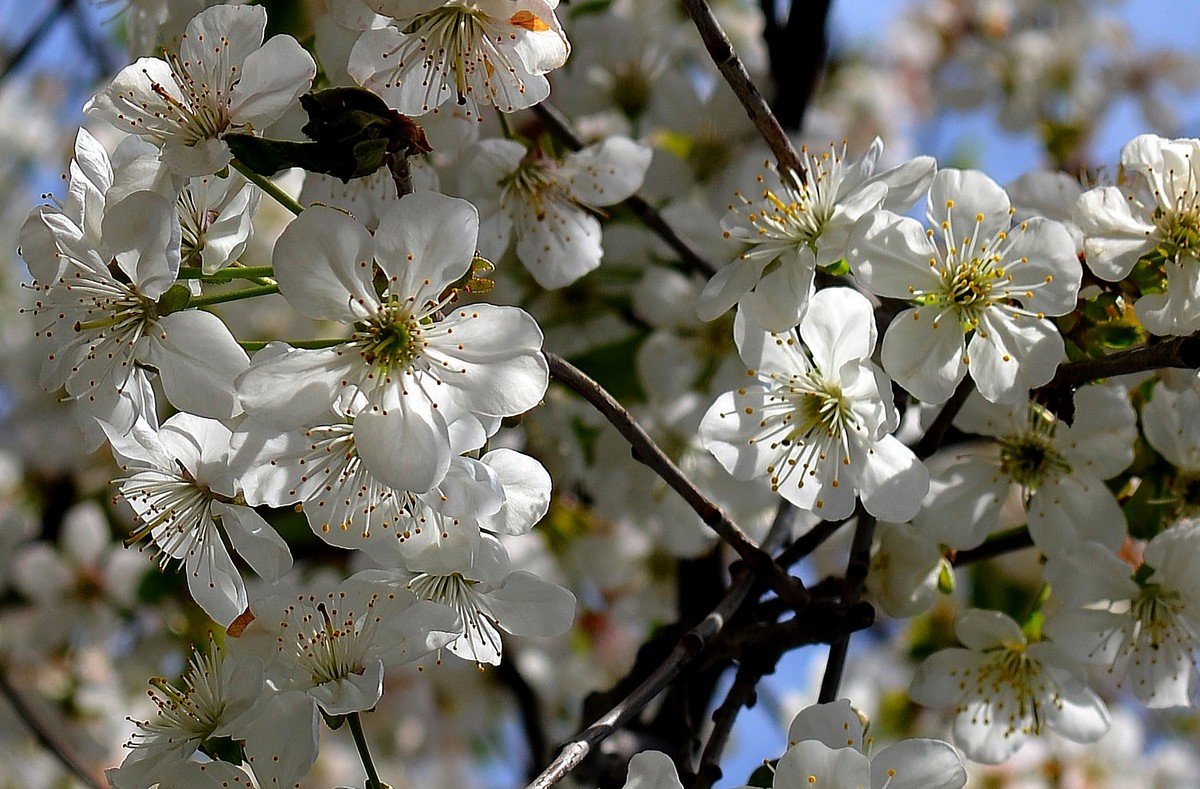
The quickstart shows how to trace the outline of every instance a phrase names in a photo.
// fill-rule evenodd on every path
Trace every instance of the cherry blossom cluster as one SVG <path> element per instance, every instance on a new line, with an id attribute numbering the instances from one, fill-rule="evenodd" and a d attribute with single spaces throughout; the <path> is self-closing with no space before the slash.
<path id="1" fill-rule="evenodd" d="M 38 382 L 91 452 L 107 445 L 117 470 L 107 475 L 127 550 L 110 549 L 103 513 L 81 510 L 63 521 L 61 555 L 42 542 L 0 567 L 0 587 L 105 621 L 74 598 L 80 589 L 129 616 L 150 577 L 190 599 L 167 627 L 189 645 L 182 661 L 161 660 L 107 779 L 112 787 L 304 786 L 318 774 L 322 727 L 348 729 L 370 789 L 383 788 L 362 726 L 374 709 L 412 717 L 433 732 L 442 713 L 404 710 L 413 696 L 482 696 L 475 674 L 507 676 L 524 709 L 565 744 L 585 692 L 649 681 L 660 632 L 683 638 L 690 661 L 714 636 L 674 584 L 711 558 L 716 579 L 754 604 L 716 619 L 748 630 L 724 644 L 743 679 L 758 626 L 783 630 L 813 613 L 843 618 L 821 640 L 846 653 L 853 613 L 869 602 L 916 644 L 883 672 L 907 687 L 905 726 L 876 725 L 836 669 L 817 703 L 788 703 L 787 747 L 746 782 L 777 787 L 964 787 L 970 774 L 1055 742 L 1101 743 L 1121 724 L 1120 698 L 1154 709 L 1196 706 L 1200 644 L 1200 375 L 1193 369 L 1200 330 L 1200 140 L 1143 134 L 1128 142 L 1110 169 L 1030 173 L 1005 188 L 979 169 L 949 167 L 871 134 L 830 145 L 762 144 L 736 79 L 717 80 L 688 20 L 638 2 L 571 10 L 553 0 L 346 0 L 317 19 L 312 40 L 268 32 L 264 5 L 130 3 L 128 44 L 137 57 L 87 101 L 61 195 L 34 209 L 19 230 Z M 1008 77 L 1002 117 L 1062 132 L 1067 123 L 1034 88 L 1055 64 L 1083 73 L 1082 51 L 1043 52 L 1038 15 L 953 3 L 935 17 L 946 46 L 920 66 L 933 73 L 974 57 Z M 627 789 L 673 789 L 704 775 L 704 754 L 664 753 L 642 739 L 620 764 Z M 759 10 L 718 8 L 744 74 L 763 77 Z M 990 592 L 975 563 L 1028 547 L 1040 557 L 1014 589 L 1026 607 Z M 857 110 L 816 102 L 812 124 L 837 127 Z M 1027 29 L 1022 59 L 992 46 L 1015 28 Z M 826 530 L 794 567 L 777 556 Z M 319 135 L 334 129 L 353 178 Z M 468 710 L 463 729 L 495 724 Z M 47 625 L 46 642 L 70 640 Z"/>

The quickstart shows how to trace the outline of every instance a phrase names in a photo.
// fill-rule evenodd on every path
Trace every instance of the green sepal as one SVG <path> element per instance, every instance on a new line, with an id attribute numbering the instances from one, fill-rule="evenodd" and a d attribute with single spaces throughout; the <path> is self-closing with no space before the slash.
<path id="1" fill-rule="evenodd" d="M 156 307 L 157 316 L 162 317 L 180 311 L 188 307 L 192 297 L 190 290 L 186 284 L 176 283 L 163 294 L 157 302 Z"/>

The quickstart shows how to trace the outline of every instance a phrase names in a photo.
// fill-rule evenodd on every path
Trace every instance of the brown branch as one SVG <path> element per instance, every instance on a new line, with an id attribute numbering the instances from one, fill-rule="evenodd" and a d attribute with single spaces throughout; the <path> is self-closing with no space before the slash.
<path id="1" fill-rule="evenodd" d="M 708 4 L 705 0 L 683 0 L 683 4 L 693 20 L 711 58 L 743 106 L 776 158 L 781 170 L 792 170 L 803 180 L 805 176 L 799 155 L 765 99 L 755 85 Z"/>
<path id="2" fill-rule="evenodd" d="M 691 785 L 692 789 L 709 789 L 722 775 L 720 760 L 741 710 L 753 707 L 757 701 L 757 686 L 764 674 L 760 666 L 744 663 L 737 668 L 734 680 L 724 700 L 712 715 L 714 726 L 705 745 L 696 776 Z"/>
<path id="3" fill-rule="evenodd" d="M 695 486 L 632 417 L 606 390 L 580 370 L 555 354 L 546 352 L 551 375 L 580 395 L 595 407 L 631 445 L 637 459 L 659 475 L 700 516 L 701 520 L 730 545 L 758 576 L 762 577 L 780 597 L 796 608 L 802 608 L 808 603 L 808 597 L 799 581 L 793 578 L 773 560 L 771 556 L 759 546 L 714 502 Z"/>
<path id="4" fill-rule="evenodd" d="M 832 521 L 827 520 L 821 521 L 807 532 L 799 537 L 780 554 L 777 561 L 782 567 L 787 568 L 809 555 L 836 533 L 850 518 Z"/>
<path id="5" fill-rule="evenodd" d="M 582 761 L 595 746 L 619 729 L 669 685 L 688 663 L 708 645 L 740 607 L 754 585 L 755 576 L 742 565 L 742 570 L 734 579 L 728 591 L 717 606 L 698 624 L 684 635 L 662 664 L 631 692 L 609 711 L 562 748 L 557 757 L 526 789 L 547 789 L 557 783 Z"/>
<path id="6" fill-rule="evenodd" d="M 1116 352 L 1100 359 L 1085 359 L 1061 365 L 1052 380 L 1038 390 L 1069 389 L 1103 378 L 1164 368 L 1179 368 L 1194 369 L 1200 367 L 1200 333 L 1173 338 L 1125 351 Z"/>
<path id="7" fill-rule="evenodd" d="M 63 727 L 59 725 L 52 725 L 41 717 L 16 689 L 9 678 L 6 670 L 0 667 L 0 695 L 3 695 L 20 719 L 43 747 L 51 753 L 62 765 L 68 771 L 81 781 L 84 785 L 93 789 L 105 789 L 107 781 L 86 764 L 73 748 L 60 737 Z"/>
<path id="8" fill-rule="evenodd" d="M 934 454 L 941 445 L 951 425 L 975 387 L 971 378 L 964 377 L 932 422 L 914 448 L 914 452 L 918 458 L 923 460 Z"/>
<path id="9" fill-rule="evenodd" d="M 558 757 L 525 789 L 546 789 L 556 784 L 584 759 L 593 748 L 626 723 L 668 686 L 684 667 L 716 637 L 761 582 L 744 564 L 736 563 L 730 567 L 731 583 L 724 596 L 706 617 L 684 635 L 656 670 L 594 723 L 561 748 Z M 791 528 L 796 510 L 786 502 L 782 502 L 763 544 L 763 550 L 772 551 L 784 542 Z"/>
<path id="10" fill-rule="evenodd" d="M 761 4 L 766 21 L 763 36 L 768 48 L 771 74 L 775 83 L 775 93 L 771 105 L 782 126 L 795 131 L 802 130 L 805 117 L 824 65 L 828 49 L 827 22 L 833 0 L 809 0 L 803 3 L 793 0 L 789 4 L 786 21 L 781 25 L 775 13 L 774 0 L 764 0 Z"/>
<path id="11" fill-rule="evenodd" d="M 650 230 L 669 246 L 690 267 L 709 277 L 715 274 L 718 269 L 716 265 L 701 255 L 670 226 L 654 206 L 638 192 L 622 203 Z M 532 108 L 541 120 L 572 150 L 580 150 L 585 145 L 575 131 L 570 121 L 556 108 L 548 102 L 541 102 Z"/>
<path id="12" fill-rule="evenodd" d="M 1022 527 L 996 536 L 973 548 L 956 552 L 951 561 L 953 567 L 961 566 L 993 558 L 1030 547 L 1034 545 L 1032 538 L 1027 528 Z"/>
<path id="13" fill-rule="evenodd" d="M 858 604 L 870 567 L 870 553 L 877 519 L 865 511 L 861 504 L 857 508 L 857 520 L 845 576 L 846 590 L 843 599 L 844 605 L 851 606 Z M 819 704 L 836 701 L 848 651 L 850 637 L 848 633 L 832 643 L 818 697 Z"/>

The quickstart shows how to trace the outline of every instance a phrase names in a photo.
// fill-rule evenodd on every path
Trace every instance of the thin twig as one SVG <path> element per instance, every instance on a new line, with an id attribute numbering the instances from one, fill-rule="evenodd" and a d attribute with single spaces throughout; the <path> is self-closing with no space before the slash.
<path id="1" fill-rule="evenodd" d="M 710 277 L 719 269 L 715 264 L 702 256 L 670 226 L 654 206 L 638 192 L 624 201 L 624 205 L 650 230 L 660 238 L 678 254 L 684 263 L 703 274 Z M 532 107 L 535 113 L 571 150 L 579 150 L 585 146 L 569 119 L 548 102 L 542 102 Z"/>
<path id="2" fill-rule="evenodd" d="M 842 602 L 849 607 L 858 603 L 870 568 L 870 552 L 877 520 L 860 505 L 856 508 L 857 521 L 850 551 L 850 555 L 845 576 L 846 591 Z M 850 635 L 848 634 L 832 642 L 818 697 L 820 704 L 836 700 L 848 651 Z"/>
<path id="3" fill-rule="evenodd" d="M 107 782 L 85 763 L 72 747 L 60 738 L 61 726 L 52 726 L 42 718 L 14 687 L 5 670 L 0 667 L 0 692 L 10 704 L 19 718 L 36 738 L 65 768 L 85 785 L 94 789 L 105 789 Z"/>
<path id="4" fill-rule="evenodd" d="M 776 158 L 781 170 L 792 170 L 801 180 L 805 177 L 800 157 L 772 110 L 754 83 L 706 0 L 683 0 L 683 4 L 694 22 L 711 58 L 743 106 Z"/>
<path id="5" fill-rule="evenodd" d="M 782 567 L 787 568 L 809 555 L 836 533 L 850 518 L 838 520 L 825 520 L 818 523 L 810 530 L 798 538 L 781 553 L 777 561 Z"/>
<path id="6" fill-rule="evenodd" d="M 762 667 L 743 662 L 737 669 L 734 680 L 725 698 L 712 715 L 714 726 L 705 745 L 696 776 L 692 784 L 692 789 L 709 789 L 722 775 L 720 760 L 741 710 L 753 707 L 757 700 L 757 686 L 763 676 Z"/>
<path id="7" fill-rule="evenodd" d="M 626 410 L 606 390 L 580 370 L 553 353 L 546 353 L 551 375 L 582 396 L 602 414 L 630 444 L 639 460 L 655 472 L 688 503 L 704 522 L 735 550 L 757 575 L 761 576 L 781 598 L 800 609 L 807 604 L 807 596 L 797 579 L 792 578 L 725 513 L 723 509 L 710 499 L 689 480 Z"/>

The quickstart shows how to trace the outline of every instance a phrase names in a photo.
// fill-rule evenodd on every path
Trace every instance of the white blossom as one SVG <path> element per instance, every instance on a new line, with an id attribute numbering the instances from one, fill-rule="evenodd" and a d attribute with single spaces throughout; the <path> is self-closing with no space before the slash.
<path id="1" fill-rule="evenodd" d="M 1196 564 L 1200 551 L 1200 524 L 1190 521 L 1174 524 L 1153 538 L 1145 548 L 1136 571 L 1109 549 L 1096 543 L 1085 543 L 1067 555 L 1051 557 L 1043 573 L 1064 606 L 1047 617 L 1045 633 L 1085 662 L 1103 665 L 1129 687 L 1144 705 L 1153 708 L 1195 704 L 1197 681 L 1196 659 L 1200 645 L 1200 568 Z"/>
<path id="2" fill-rule="evenodd" d="M 109 200 L 115 177 L 107 152 L 93 136 L 80 130 L 67 198 L 60 206 L 43 206 L 30 216 L 22 230 L 22 252 L 35 280 L 34 289 L 40 296 L 33 307 L 47 352 L 39 380 L 49 391 L 62 387 L 89 412 L 125 431 L 139 418 L 156 419 L 146 366 L 156 369 L 168 398 L 180 409 L 220 419 L 240 413 L 233 391 L 233 379 L 248 366 L 248 359 L 218 316 L 196 310 L 174 310 L 161 300 L 174 283 L 180 264 L 181 227 L 173 201 L 145 189 Z"/>
<path id="3" fill-rule="evenodd" d="M 229 132 L 248 132 L 263 128 L 278 119 L 299 96 L 308 89 L 316 72 L 315 63 L 294 38 L 282 34 L 263 42 L 268 17 L 264 7 L 220 5 L 202 11 L 189 22 L 177 52 L 166 54 L 165 59 L 141 58 L 120 72 L 110 85 L 91 99 L 84 111 L 162 146 L 163 162 L 182 175 L 198 176 L 216 173 L 230 162 L 232 155 L 220 137 Z"/>
<path id="4" fill-rule="evenodd" d="M 401 113 L 417 116 L 433 111 L 452 98 L 470 114 L 477 116 L 479 104 L 493 105 L 504 113 L 526 108 L 547 98 L 551 88 L 544 74 L 563 65 L 571 48 L 554 12 L 556 0 L 371 0 L 367 4 L 374 10 L 396 21 L 393 25 L 365 31 L 352 50 L 347 71 L 360 84 L 376 92 Z"/>
<path id="5" fill-rule="evenodd" d="M 1148 332 L 1159 335 L 1184 335 L 1200 329 L 1200 139 L 1165 139 L 1148 133 L 1134 138 L 1122 149 L 1121 166 L 1126 178 L 1120 186 L 1101 187 L 1084 193 L 1076 202 L 1075 216 L 1086 237 L 1084 245 L 1087 264 L 1102 280 L 1117 281 L 1127 277 L 1141 258 L 1157 256 L 1165 274 L 1161 292 L 1143 294 L 1134 305 L 1135 312 Z"/>
<path id="6" fill-rule="evenodd" d="M 1104 703 L 1085 683 L 1078 661 L 1049 641 L 1029 642 L 1017 622 L 1001 612 L 972 609 L 961 614 L 955 622 L 955 633 L 965 648 L 944 649 L 927 658 L 917 671 L 910 692 L 912 700 L 929 707 L 950 707 L 954 713 L 953 732 L 955 744 L 972 760 L 990 764 L 1006 761 L 1029 739 L 1049 729 L 1075 742 L 1093 742 L 1109 731 L 1109 713 Z"/>
<path id="7" fill-rule="evenodd" d="M 524 570 L 512 571 L 508 552 L 498 540 L 489 535 L 483 535 L 478 544 L 468 552 L 454 549 L 424 554 L 421 562 L 413 562 L 406 586 L 420 598 L 449 606 L 460 615 L 461 626 L 456 638 L 446 645 L 446 649 L 461 658 L 481 664 L 500 664 L 503 648 L 500 630 L 518 636 L 558 636 L 569 629 L 574 619 L 575 597 L 570 591 Z"/>
<path id="8" fill-rule="evenodd" d="M 721 396 L 705 415 L 700 428 L 701 439 L 726 469 L 741 481 L 768 475 L 773 489 L 795 505 L 831 520 L 851 515 L 857 493 L 868 511 L 884 519 L 901 523 L 915 515 L 928 488 L 928 472 L 912 452 L 889 433 L 899 424 L 887 378 L 869 361 L 877 338 L 870 302 L 850 288 L 832 288 L 818 292 L 797 331 L 770 335 L 750 327 L 740 310 L 735 323 L 735 340 L 753 383 Z"/>
<path id="9" fill-rule="evenodd" d="M 1083 273 L 1069 232 L 1059 223 L 1037 217 L 1012 226 L 1013 209 L 1006 192 L 982 172 L 943 169 L 932 179 L 926 214 L 931 229 L 925 231 L 918 221 L 883 210 L 869 215 L 855 228 L 849 261 L 856 277 L 876 295 L 911 301 L 916 305 L 898 314 L 888 328 L 880 353 L 885 371 L 922 402 L 938 403 L 946 401 L 969 370 L 978 390 L 991 402 L 1013 403 L 1029 389 L 1049 382 L 1064 354 L 1064 342 L 1048 316 L 1063 315 L 1073 310 Z"/>
<path id="10" fill-rule="evenodd" d="M 515 235 L 517 255 L 544 289 L 564 287 L 600 265 L 602 253 L 599 207 L 615 204 L 631 196 L 641 184 L 652 155 L 648 147 L 627 138 L 614 136 L 576 152 L 567 153 L 561 161 L 509 139 L 491 139 L 479 143 L 472 157 L 468 159 L 464 186 L 477 205 L 481 206 L 481 249 L 484 254 L 496 260 L 504 253 Z"/>
<path id="11" fill-rule="evenodd" d="M 120 767 L 106 771 L 113 789 L 144 789 L 149 786 L 222 787 L 232 785 L 267 787 L 290 787 L 307 773 L 317 755 L 317 706 L 300 693 L 277 693 L 265 682 L 263 662 L 256 657 L 229 654 L 210 639 L 207 650 L 194 650 L 179 685 L 161 677 L 152 679 L 150 696 L 159 710 L 152 719 L 135 721 L 137 728 L 127 745 L 131 750 Z M 243 756 L 245 762 L 227 763 L 215 755 L 224 738 L 230 740 Z"/>
<path id="12" fill-rule="evenodd" d="M 1047 554 L 1067 552 L 1091 539 L 1115 550 L 1126 537 L 1125 516 L 1104 481 L 1123 471 L 1133 460 L 1133 442 L 1136 436 L 1135 416 L 1125 389 L 1112 384 L 1087 386 L 1075 393 L 1076 422 L 1067 424 L 1037 402 L 1027 401 L 1000 407 L 972 394 L 955 421 L 962 430 L 991 438 L 991 443 L 957 449 L 956 461 L 934 476 L 924 507 L 914 523 L 931 536 L 954 548 L 972 548 L 999 528 L 1000 508 L 1015 488 L 1027 512 L 1029 531 L 1035 543 Z"/>
<path id="13" fill-rule="evenodd" d="M 420 600 L 404 588 L 403 581 L 396 573 L 383 570 L 363 570 L 326 592 L 301 594 L 288 601 L 277 596 L 255 603 L 261 619 L 250 624 L 245 633 L 251 649 L 272 649 L 277 653 L 267 672 L 284 686 L 306 691 L 329 716 L 371 710 L 382 696 L 384 669 L 416 661 L 442 648 L 456 637 L 460 624 L 456 612 L 443 605 Z"/>
<path id="14" fill-rule="evenodd" d="M 882 207 L 905 211 L 928 186 L 936 165 L 930 156 L 917 158 L 883 173 L 875 174 L 875 164 L 882 151 L 882 141 L 877 138 L 862 160 L 851 163 L 835 150 L 817 155 L 804 152 L 803 174 L 770 172 L 780 183 L 764 185 L 761 195 L 734 194 L 741 205 L 733 205 L 721 223 L 726 238 L 736 238 L 748 247 L 736 259 L 722 268 L 706 285 L 699 302 L 700 318 L 711 321 L 737 304 L 765 329 L 782 333 L 796 324 L 805 312 L 812 291 L 816 267 L 830 265 L 846 257 L 851 231 L 859 219 Z"/>
<path id="15" fill-rule="evenodd" d="M 468 271 L 474 257 L 478 217 L 471 204 L 428 191 L 407 195 L 392 207 L 373 236 L 352 218 L 332 208 L 313 206 L 289 225 L 276 244 L 274 258 L 280 291 L 296 309 L 311 317 L 348 323 L 354 331 L 344 343 L 318 350 L 269 346 L 259 353 L 237 384 L 241 402 L 252 417 L 285 430 L 319 423 L 331 408 L 354 417 L 355 450 L 377 479 L 400 490 L 428 491 L 446 474 L 451 458 L 450 422 L 463 414 L 485 420 L 522 413 L 540 402 L 548 384 L 548 366 L 540 351 L 543 336 L 535 321 L 519 308 L 477 304 L 454 306 L 458 294 L 450 286 Z M 378 271 L 387 279 L 382 295 L 372 285 Z M 292 391 L 291 398 L 279 398 L 281 386 Z"/>
<path id="16" fill-rule="evenodd" d="M 125 436 L 110 428 L 106 431 L 127 476 L 120 480 L 120 494 L 136 513 L 138 525 L 125 541 L 129 546 L 146 538 L 154 543 L 162 570 L 176 561 L 183 564 L 192 598 L 219 624 L 228 625 L 246 610 L 248 600 L 242 578 L 229 553 L 230 546 L 262 577 L 274 582 L 291 568 L 291 552 L 282 537 L 240 497 L 228 465 L 231 432 L 223 423 L 182 413 L 171 417 L 157 432 L 142 420 Z"/>

